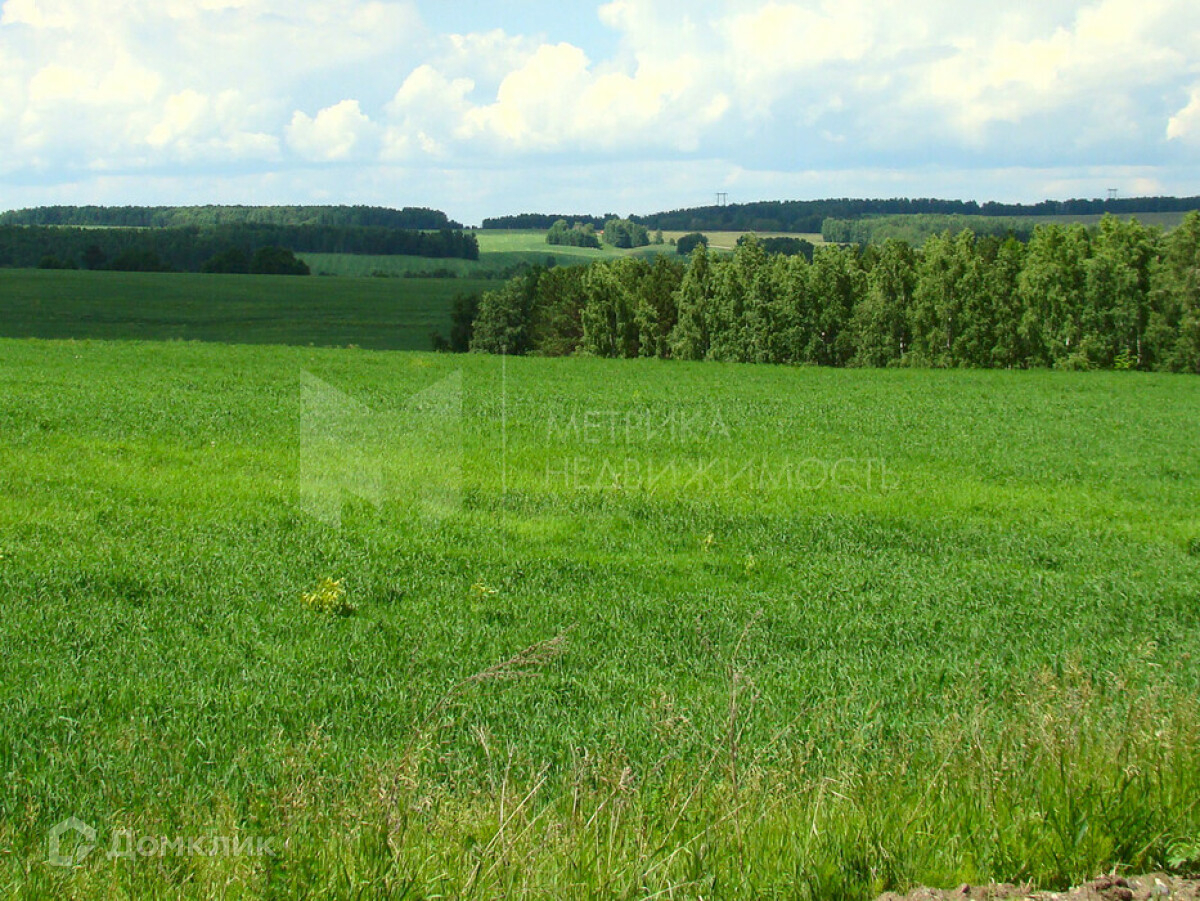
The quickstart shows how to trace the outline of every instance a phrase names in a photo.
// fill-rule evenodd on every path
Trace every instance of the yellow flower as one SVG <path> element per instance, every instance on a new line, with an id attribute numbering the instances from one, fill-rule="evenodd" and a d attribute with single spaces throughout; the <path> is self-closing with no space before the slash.
<path id="1" fill-rule="evenodd" d="M 345 596 L 345 591 L 342 580 L 335 580 L 327 577 L 322 580 L 314 591 L 303 594 L 302 599 L 306 606 L 319 612 L 344 616 L 350 615 L 356 611 L 356 605 Z"/>

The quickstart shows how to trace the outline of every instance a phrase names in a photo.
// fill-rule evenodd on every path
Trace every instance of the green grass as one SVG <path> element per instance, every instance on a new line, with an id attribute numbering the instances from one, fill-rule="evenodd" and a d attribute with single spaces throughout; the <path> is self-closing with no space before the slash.
<path id="1" fill-rule="evenodd" d="M 1200 380 L 1149 374 L 851 371 L 629 361 L 501 359 L 339 349 L 0 340 L 0 894 L 30 897 L 865 897 L 917 881 L 947 885 L 996 878 L 1060 885 L 1119 864 L 1152 869 L 1198 835 L 1200 786 L 1200 512 Z M 46 866 L 48 828 L 74 814 L 98 828 L 103 849 L 121 829 L 141 836 L 270 838 L 278 857 L 155 856 L 123 861 L 95 852 L 74 870 Z M 334 616 L 310 598 L 337 593 Z"/>
<path id="2" fill-rule="evenodd" d="M 229 341 L 258 344 L 355 345 L 377 349 L 427 350 L 433 331 L 448 332 L 450 305 L 457 294 L 484 290 L 493 283 L 462 279 L 371 279 L 23 270 L 0 269 L 0 336 L 11 337 Z"/>

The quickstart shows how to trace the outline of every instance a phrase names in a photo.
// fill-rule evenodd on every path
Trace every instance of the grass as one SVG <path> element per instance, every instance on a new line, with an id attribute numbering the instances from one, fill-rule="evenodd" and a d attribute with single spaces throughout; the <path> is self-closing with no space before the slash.
<path id="1" fill-rule="evenodd" d="M 493 283 L 464 279 L 371 279 L 23 270 L 0 269 L 0 336 L 51 338 L 131 338 L 153 340 L 236 341 L 253 344 L 357 345 L 377 349 L 427 350 L 433 331 L 448 332 L 451 301 L 456 294 L 485 290 Z"/>
<path id="2" fill-rule="evenodd" d="M 509 359 L 332 349 L 183 343 L 0 342 L 0 773 L 0 893 L 23 897 L 869 897 L 885 889 L 1001 878 L 1058 886 L 1116 865 L 1155 868 L 1200 835 L 1200 556 L 1199 380 L 1135 373 L 849 371 L 627 361 Z M 275 856 L 161 854 L 113 861 L 96 851 L 74 869 L 46 866 L 47 830 L 73 814 L 97 828 L 104 850 L 119 836 L 269 840 Z"/>

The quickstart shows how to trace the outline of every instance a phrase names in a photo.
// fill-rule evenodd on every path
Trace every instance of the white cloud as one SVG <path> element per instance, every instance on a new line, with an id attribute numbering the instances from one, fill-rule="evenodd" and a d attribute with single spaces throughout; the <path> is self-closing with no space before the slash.
<path id="1" fill-rule="evenodd" d="M 165 104 L 164 117 L 150 133 L 147 139 L 152 146 L 161 147 L 190 133 L 202 122 L 209 110 L 210 104 L 208 97 L 189 89 L 168 98 Z"/>
<path id="2" fill-rule="evenodd" d="M 417 155 L 440 156 L 446 152 L 446 142 L 470 107 L 466 97 L 474 88 L 474 82 L 468 78 L 448 79 L 431 65 L 421 65 L 408 76 L 386 109 L 393 122 L 385 131 L 383 157 L 392 160 L 401 160 Z"/>
<path id="3" fill-rule="evenodd" d="M 1039 34 L 973 34 L 958 39 L 955 54 L 925 70 L 914 104 L 925 100 L 946 109 L 952 127 L 973 143 L 987 139 L 986 127 L 994 122 L 1019 123 L 1029 117 L 1058 110 L 1066 111 L 1068 120 L 1080 120 L 1080 104 L 1088 104 L 1084 115 L 1101 116 L 1109 138 L 1131 90 L 1143 85 L 1160 83 L 1187 70 L 1190 52 L 1195 49 L 1200 21 L 1194 5 L 1173 0 L 1104 0 L 1081 9 L 1071 21 Z M 1108 107 L 1095 108 L 1097 100 Z"/>
<path id="4" fill-rule="evenodd" d="M 61 103 L 78 106 L 138 106 L 152 101 L 158 92 L 162 82 L 159 74 L 137 63 L 127 54 L 119 54 L 107 72 L 98 78 L 95 73 L 80 67 L 55 63 L 43 67 L 30 80 L 28 94 L 31 106 L 43 108 Z"/>
<path id="5" fill-rule="evenodd" d="M 1168 120 L 1166 135 L 1169 140 L 1179 140 L 1190 141 L 1200 139 L 1200 84 L 1192 88 L 1189 103 Z"/>
<path id="6" fill-rule="evenodd" d="M 320 162 L 345 160 L 373 133 L 374 127 L 369 119 L 362 111 L 357 100 L 348 99 L 330 107 L 320 110 L 314 118 L 298 110 L 287 129 L 287 141 L 290 147 L 306 159 Z"/>
<path id="7" fill-rule="evenodd" d="M 205 177 L 214 166 L 245 172 L 247 160 L 313 171 L 329 161 L 437 171 L 448 186 L 444 172 L 476 166 L 529 166 L 540 175 L 567 163 L 670 166 L 686 159 L 728 160 L 749 172 L 777 173 L 920 168 L 929 171 L 1078 169 L 1136 162 L 1152 167 L 1177 162 L 1200 146 L 1200 8 L 1193 0 L 1052 0 L 1004 5 L 923 0 L 597 0 L 573 21 L 549 0 L 527 0 L 482 17 L 466 5 L 458 13 L 422 0 L 0 0 L 0 167 L 8 190 L 13 172 L 68 179 L 91 166 L 131 172 L 173 167 Z M 445 25 L 437 34 L 422 22 L 419 7 Z M 1141 170 L 1128 184 L 1155 184 L 1156 174 Z"/>
<path id="8" fill-rule="evenodd" d="M 564 140 L 572 137 L 573 108 L 588 81 L 588 58 L 582 49 L 566 43 L 543 45 L 522 67 L 511 72 L 501 84 L 494 104 L 469 111 L 465 119 L 463 134 L 469 135 L 485 132 L 491 133 L 513 146 L 537 149 L 553 149 Z"/>
<path id="9" fill-rule="evenodd" d="M 708 91 L 702 60 L 684 55 L 665 62 L 645 56 L 628 72 L 613 67 L 593 66 L 583 49 L 567 43 L 542 45 L 522 66 L 509 74 L 499 86 L 495 102 L 466 111 L 458 135 L 467 138 L 482 136 L 498 140 L 509 149 L 547 152 L 570 149 L 601 150 L 627 150 L 632 146 L 692 149 L 697 145 L 699 131 L 720 119 L 728 108 L 728 99 L 720 92 Z"/>
<path id="10" fill-rule="evenodd" d="M 280 141 L 275 135 L 248 130 L 253 117 L 244 97 L 238 91 L 230 90 L 213 97 L 188 89 L 167 98 L 163 105 L 161 117 L 148 133 L 145 143 L 158 150 L 168 150 L 178 159 L 188 161 L 203 159 L 215 161 L 249 159 L 275 159 L 279 157 Z"/>
<path id="11" fill-rule="evenodd" d="M 335 5 L 319 0 L 6 0 L 0 8 L 0 83 L 7 89 L 0 113 L 0 153 L 5 169 L 103 166 L 117 168 L 200 160 L 232 163 L 250 158 L 278 160 L 292 110 L 320 107 L 348 94 L 371 67 L 404 62 L 423 31 L 414 3 L 395 0 L 343 0 Z M 337 141 L 318 149 L 322 130 L 297 120 L 297 139 L 307 155 L 343 152 Z M 356 128 L 346 140 L 361 147 L 362 131 Z M 333 96 L 312 97 L 314 84 Z M 335 112 L 322 125 L 339 125 Z"/>
<path id="12" fill-rule="evenodd" d="M 0 13 L 0 25 L 24 24 L 34 28 L 52 28 L 61 29 L 73 27 L 77 20 L 68 5 L 42 2 L 38 0 L 6 0 Z"/>
<path id="13" fill-rule="evenodd" d="M 729 25 L 732 51 L 740 68 L 756 69 L 774 73 L 795 69 L 813 68 L 832 61 L 852 61 L 862 59 L 870 50 L 874 42 L 870 24 L 874 18 L 870 9 L 850 0 L 850 2 L 826 3 L 820 11 L 809 9 L 804 4 L 771 2 L 754 11 L 735 15 Z"/>
<path id="14" fill-rule="evenodd" d="M 493 91 L 507 75 L 524 64 L 538 50 L 539 42 L 525 35 L 510 35 L 500 28 L 485 32 L 457 33 L 447 36 L 445 49 L 430 61 L 439 71 L 451 71 L 471 79 L 475 84 L 486 85 Z"/>

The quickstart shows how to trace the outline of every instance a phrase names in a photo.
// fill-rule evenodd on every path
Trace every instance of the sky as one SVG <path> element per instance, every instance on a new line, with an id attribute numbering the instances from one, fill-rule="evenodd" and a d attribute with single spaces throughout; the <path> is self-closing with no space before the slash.
<path id="1" fill-rule="evenodd" d="M 1048 198 L 1200 194 L 1200 4 L 1193 0 L 1016 0 L 1001 4 L 967 0 L 611 0 L 604 2 L 521 0 L 4 0 L 0 5 L 0 210 L 48 204 L 352 203 L 434 207 L 467 224 L 516 212 L 640 213 L 710 204 L 723 191 L 730 202 L 838 197 L 930 197 L 1033 202 Z"/>

